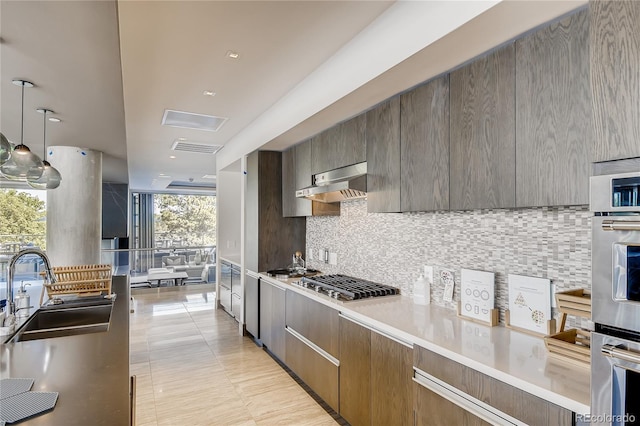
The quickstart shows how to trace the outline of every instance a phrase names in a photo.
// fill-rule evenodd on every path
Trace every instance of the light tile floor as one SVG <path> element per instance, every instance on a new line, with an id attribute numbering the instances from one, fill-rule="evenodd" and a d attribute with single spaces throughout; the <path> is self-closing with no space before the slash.
<path id="1" fill-rule="evenodd" d="M 250 339 L 239 335 L 237 323 L 223 311 L 214 309 L 215 297 L 211 285 L 195 285 L 178 288 L 134 290 L 134 311 L 130 318 L 130 373 L 137 376 L 137 426 L 158 425 L 336 425 L 336 420 L 277 363 Z"/>

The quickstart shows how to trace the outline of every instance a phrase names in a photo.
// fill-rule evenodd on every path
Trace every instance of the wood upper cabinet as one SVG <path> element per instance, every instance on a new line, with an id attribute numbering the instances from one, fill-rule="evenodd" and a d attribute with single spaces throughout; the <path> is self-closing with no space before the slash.
<path id="1" fill-rule="evenodd" d="M 593 161 L 606 161 L 640 156 L 640 2 L 630 1 L 597 0 L 589 2 L 590 26 L 589 32 L 593 125 L 594 134 Z"/>
<path id="2" fill-rule="evenodd" d="M 516 41 L 516 207 L 571 205 L 589 204 L 590 146 L 593 140 L 591 126 L 591 98 L 589 72 L 588 11 L 583 10 L 536 32 Z"/>
<path id="3" fill-rule="evenodd" d="M 514 47 L 512 43 L 450 73 L 450 209 L 454 210 L 515 207 L 515 62 Z"/>
<path id="4" fill-rule="evenodd" d="M 449 76 L 445 75 L 430 81 L 401 96 L 401 105 L 400 128 L 401 140 L 400 144 L 401 184 L 400 198 L 401 202 L 401 211 L 428 211 L 449 209 Z"/>
<path id="5" fill-rule="evenodd" d="M 296 190 L 312 185 L 311 162 L 311 141 L 309 140 L 294 146 L 283 152 L 282 157 L 282 186 L 283 216 L 287 217 L 308 216 L 312 214 L 311 201 L 303 198 L 298 198 L 294 195 Z"/>
<path id="6" fill-rule="evenodd" d="M 395 97 L 382 103 L 366 113 L 367 187 L 367 212 L 401 212 L 400 177 L 401 164 L 400 159 L 400 97 Z"/>
<path id="7" fill-rule="evenodd" d="M 334 126 L 317 135 L 312 138 L 311 169 L 312 174 L 315 174 L 361 162 L 366 161 L 365 114 L 361 115 Z"/>

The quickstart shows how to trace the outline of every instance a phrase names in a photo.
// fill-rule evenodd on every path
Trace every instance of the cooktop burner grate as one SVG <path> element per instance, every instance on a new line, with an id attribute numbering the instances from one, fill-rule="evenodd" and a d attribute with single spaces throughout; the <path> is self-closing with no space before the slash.
<path id="1" fill-rule="evenodd" d="M 318 292 L 326 293 L 331 297 L 352 300 L 374 297 L 399 294 L 399 290 L 393 287 L 361 279 L 339 274 L 322 275 L 311 278 L 303 277 L 301 281 L 302 286 L 313 289 Z"/>

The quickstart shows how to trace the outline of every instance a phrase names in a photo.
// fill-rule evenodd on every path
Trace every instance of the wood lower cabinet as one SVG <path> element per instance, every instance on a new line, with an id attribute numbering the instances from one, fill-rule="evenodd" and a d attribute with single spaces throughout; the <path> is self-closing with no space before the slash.
<path id="1" fill-rule="evenodd" d="M 416 425 L 483 424 L 479 419 L 484 419 L 496 424 L 514 424 L 513 419 L 531 425 L 572 425 L 574 416 L 571 411 L 535 396 L 421 347 L 415 346 L 414 351 L 414 365 L 416 369 L 416 386 L 414 386 L 414 409 L 416 413 Z M 481 407 L 472 400 L 481 401 L 485 406 Z M 421 372 L 426 373 L 425 377 L 421 377 Z M 444 398 L 447 404 L 438 398 Z"/>
<path id="2" fill-rule="evenodd" d="M 413 348 L 376 332 L 372 330 L 371 335 L 371 425 L 389 426 L 394 425 L 401 426 L 411 424 L 412 412 L 412 370 Z"/>
<path id="3" fill-rule="evenodd" d="M 436 393 L 416 383 L 413 385 L 415 402 L 414 406 L 415 414 L 415 425 L 420 426 L 447 426 L 454 425 L 477 426 L 488 426 L 492 424 L 487 422 Z"/>
<path id="4" fill-rule="evenodd" d="M 402 343 L 341 315 L 340 320 L 340 415 L 353 425 L 407 425 L 412 423 L 412 368 L 413 350 L 411 346 Z"/>
<path id="5" fill-rule="evenodd" d="M 338 329 L 339 328 L 338 315 L 338 311 L 311 299 L 294 291 L 288 290 L 286 293 L 286 325 L 294 330 L 334 357 L 338 358 L 339 354 Z"/>
<path id="6" fill-rule="evenodd" d="M 284 362 L 286 354 L 285 329 L 285 294 L 286 290 L 274 285 L 263 279 L 259 280 L 260 292 L 260 322 L 259 324 L 261 341 L 274 356 Z"/>
<path id="7" fill-rule="evenodd" d="M 340 415 L 353 426 L 371 425 L 371 330 L 342 317 L 339 322 L 340 330 L 339 334 L 340 348 Z"/>
<path id="8" fill-rule="evenodd" d="M 313 344 L 298 333 L 287 327 L 286 336 L 286 365 L 320 397 L 332 408 L 337 412 L 339 409 L 339 391 L 338 386 L 339 380 L 338 375 L 339 368 L 337 360 L 333 359 L 314 348 Z"/>

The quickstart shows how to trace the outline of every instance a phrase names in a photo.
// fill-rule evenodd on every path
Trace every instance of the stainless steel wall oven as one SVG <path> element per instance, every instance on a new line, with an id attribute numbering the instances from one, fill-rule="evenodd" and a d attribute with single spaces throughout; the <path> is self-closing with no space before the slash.
<path id="1" fill-rule="evenodd" d="M 592 319 L 595 324 L 595 331 L 592 335 L 591 350 L 592 371 L 591 376 L 591 421 L 595 423 L 617 425 L 640 424 L 640 172 L 623 173 L 593 176 L 590 182 L 590 193 L 591 209 L 594 213 L 592 225 Z"/>

